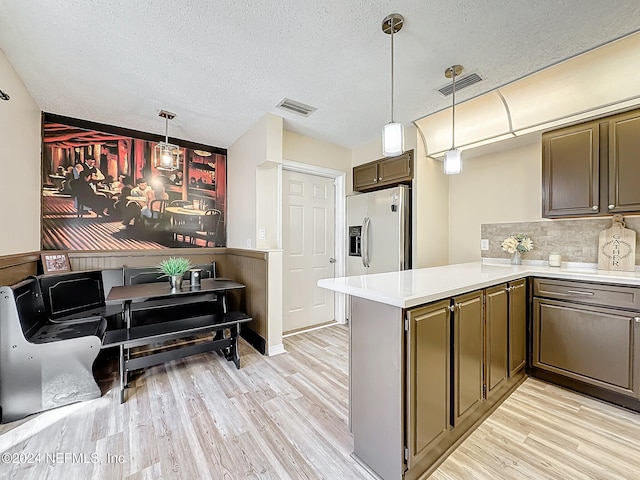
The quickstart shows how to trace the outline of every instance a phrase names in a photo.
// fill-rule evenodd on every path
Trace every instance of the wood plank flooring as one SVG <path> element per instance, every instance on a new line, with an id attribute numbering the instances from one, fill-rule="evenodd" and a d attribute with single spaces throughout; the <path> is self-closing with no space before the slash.
<path id="1" fill-rule="evenodd" d="M 102 380 L 103 398 L 55 409 L 0 427 L 0 478 L 27 479 L 245 479 L 372 479 L 350 456 L 353 442 L 348 431 L 348 328 L 337 325 L 285 338 L 287 354 L 265 358 L 241 341 L 242 367 L 240 371 L 217 354 L 203 354 L 134 373 L 126 404 L 119 405 L 113 362 L 107 362 L 95 375 Z M 529 379 L 429 477 L 434 480 L 469 479 L 640 479 L 640 416 L 539 381 Z"/>

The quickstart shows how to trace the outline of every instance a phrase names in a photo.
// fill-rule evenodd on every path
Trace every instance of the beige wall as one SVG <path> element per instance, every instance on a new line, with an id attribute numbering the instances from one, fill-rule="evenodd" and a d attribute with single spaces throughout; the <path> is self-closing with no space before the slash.
<path id="1" fill-rule="evenodd" d="M 309 164 L 326 168 L 343 171 L 350 173 L 351 167 L 351 150 L 337 145 L 308 137 L 294 132 L 283 131 L 283 158 L 286 160 Z"/>
<path id="2" fill-rule="evenodd" d="M 413 185 L 413 210 L 412 214 L 413 226 L 413 268 L 423 268 L 447 264 L 449 255 L 449 181 L 448 176 L 444 174 L 442 162 L 426 156 L 423 142 L 419 141 L 416 146 L 415 164 L 416 168 Z"/>
<path id="3" fill-rule="evenodd" d="M 449 177 L 449 264 L 481 260 L 480 244 L 482 223 L 528 222 L 541 220 L 541 146 L 539 141 L 503 151 L 466 159 L 463 151 L 463 172 Z"/>
<path id="4" fill-rule="evenodd" d="M 257 182 L 257 167 L 268 162 L 282 163 L 282 117 L 271 114 L 267 114 L 228 148 L 227 161 L 227 217 L 229 222 L 227 226 L 227 243 L 228 247 L 247 248 L 256 248 L 256 243 L 258 223 L 270 225 L 272 222 L 270 218 L 257 219 L 257 201 L 271 194 L 274 185 L 270 182 L 266 185 Z M 278 215 L 275 211 L 270 212 L 261 210 L 261 215 Z"/>
<path id="5" fill-rule="evenodd" d="M 5 174 L 0 175 L 0 191 L 4 200 L 4 208 L 0 209 L 0 224 L 5 228 L 0 241 L 0 255 L 6 255 L 31 252 L 40 250 L 40 228 L 41 206 L 40 189 L 41 183 L 40 162 L 41 148 L 41 111 L 2 52 L 0 50 L 0 88 L 11 97 L 9 101 L 0 101 L 0 137 L 2 141 L 2 151 L 0 163 Z"/>

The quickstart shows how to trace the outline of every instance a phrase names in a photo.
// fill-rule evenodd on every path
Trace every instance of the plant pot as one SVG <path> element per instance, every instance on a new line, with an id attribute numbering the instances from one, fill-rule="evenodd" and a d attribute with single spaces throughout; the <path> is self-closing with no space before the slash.
<path id="1" fill-rule="evenodd" d="M 169 282 L 172 289 L 181 289 L 183 280 L 183 275 L 173 275 L 168 277 Z"/>

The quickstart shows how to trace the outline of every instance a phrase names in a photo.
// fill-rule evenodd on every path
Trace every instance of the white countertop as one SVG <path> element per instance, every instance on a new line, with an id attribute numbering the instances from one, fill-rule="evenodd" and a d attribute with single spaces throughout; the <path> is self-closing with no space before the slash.
<path id="1" fill-rule="evenodd" d="M 513 266 L 505 262 L 486 260 L 482 262 L 475 262 L 436 267 L 357 276 L 324 279 L 317 281 L 320 287 L 402 308 L 408 308 L 512 280 L 532 276 L 640 286 L 640 271 L 630 272 L 621 272 L 598 270 L 593 264 L 565 264 L 561 267 L 550 267 L 544 262 L 532 262 L 517 266 Z"/>

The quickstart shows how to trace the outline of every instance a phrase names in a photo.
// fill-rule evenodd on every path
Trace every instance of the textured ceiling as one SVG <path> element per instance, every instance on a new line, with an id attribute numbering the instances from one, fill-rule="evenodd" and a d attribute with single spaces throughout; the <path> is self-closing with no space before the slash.
<path id="1" fill-rule="evenodd" d="M 405 124 L 450 106 L 450 98 L 443 98 L 436 90 L 449 82 L 443 72 L 451 64 L 463 64 L 466 73 L 476 72 L 486 80 L 457 93 L 457 101 L 464 101 L 546 67 L 638 30 L 639 0 L 611 0 L 607 2 L 588 0 L 456 0 L 406 1 L 364 0 L 273 0 L 266 2 L 243 0 L 191 1 L 151 0 L 143 2 L 120 0 L 0 0 L 0 47 L 42 111 L 164 135 L 164 120 L 157 115 L 161 108 L 178 114 L 169 124 L 169 136 L 226 148 L 268 111 L 285 117 L 285 129 L 351 148 L 379 137 L 382 126 L 390 120 L 390 38 L 381 31 L 381 21 L 388 13 L 401 13 L 405 19 L 404 29 L 395 36 L 395 119 Z M 305 118 L 274 108 L 285 97 L 317 107 L 317 111 Z"/>

